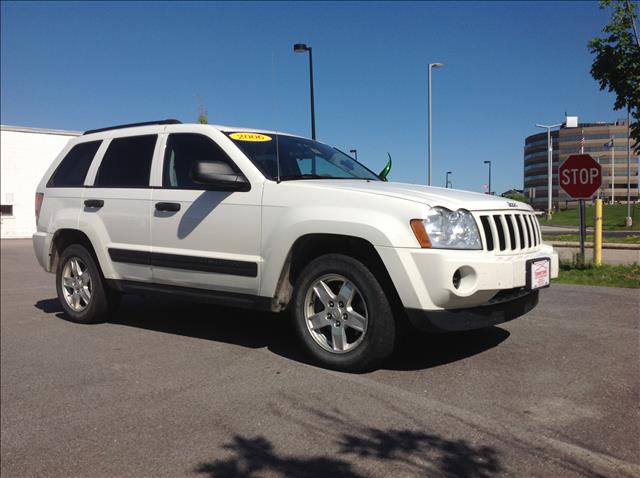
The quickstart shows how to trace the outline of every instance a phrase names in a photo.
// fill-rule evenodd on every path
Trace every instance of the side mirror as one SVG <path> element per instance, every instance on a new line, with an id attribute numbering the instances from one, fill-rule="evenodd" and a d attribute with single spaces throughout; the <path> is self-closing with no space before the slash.
<path id="1" fill-rule="evenodd" d="M 191 176 L 194 182 L 211 186 L 211 189 L 227 191 L 249 191 L 250 185 L 246 178 L 241 174 L 234 171 L 228 163 L 220 161 L 198 161 L 194 164 Z"/>

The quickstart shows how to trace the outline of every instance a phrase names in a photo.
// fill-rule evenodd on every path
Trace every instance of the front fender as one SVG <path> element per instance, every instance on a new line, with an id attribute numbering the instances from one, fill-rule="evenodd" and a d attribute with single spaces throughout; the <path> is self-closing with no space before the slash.
<path id="1" fill-rule="evenodd" d="M 362 239 L 376 246 L 390 246 L 395 243 L 401 242 L 416 247 L 416 240 L 411 235 L 410 228 L 397 217 L 381 212 L 373 212 L 368 209 L 364 215 L 362 209 L 341 207 L 338 214 L 332 208 L 310 206 L 291 208 L 266 208 L 263 212 L 263 232 L 262 249 L 264 265 L 260 290 L 260 295 L 271 297 L 275 294 L 279 279 L 287 258 L 295 242 L 301 237 L 312 234 L 331 234 Z"/>

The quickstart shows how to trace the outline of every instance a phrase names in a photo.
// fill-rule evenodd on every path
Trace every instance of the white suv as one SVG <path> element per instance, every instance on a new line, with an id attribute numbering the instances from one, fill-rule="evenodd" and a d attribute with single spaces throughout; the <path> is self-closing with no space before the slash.
<path id="1" fill-rule="evenodd" d="M 386 182 L 349 156 L 320 142 L 279 133 L 165 120 L 89 131 L 71 140 L 46 173 L 36 192 L 37 231 L 33 237 L 35 254 L 44 270 L 55 273 L 58 296 L 69 318 L 82 324 L 102 321 L 116 308 L 122 293 L 161 294 L 192 300 L 274 311 L 290 310 L 300 339 L 316 361 L 330 368 L 350 371 L 371 369 L 392 353 L 404 320 L 426 331 L 454 331 L 486 327 L 518 317 L 536 306 L 539 292 L 558 272 L 558 258 L 550 246 L 542 244 L 539 226 L 530 205 L 491 196 L 455 190 Z"/>

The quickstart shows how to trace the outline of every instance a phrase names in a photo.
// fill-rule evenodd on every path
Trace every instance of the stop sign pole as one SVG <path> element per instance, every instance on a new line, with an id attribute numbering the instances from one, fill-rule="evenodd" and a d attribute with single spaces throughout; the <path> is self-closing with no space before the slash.
<path id="1" fill-rule="evenodd" d="M 584 244 L 586 233 L 585 208 L 584 200 L 589 198 L 600 188 L 602 179 L 602 173 L 600 164 L 587 154 L 575 154 L 568 157 L 566 161 L 559 167 L 559 179 L 560 187 L 571 197 L 575 199 L 579 199 L 580 219 L 580 260 L 584 262 Z"/>

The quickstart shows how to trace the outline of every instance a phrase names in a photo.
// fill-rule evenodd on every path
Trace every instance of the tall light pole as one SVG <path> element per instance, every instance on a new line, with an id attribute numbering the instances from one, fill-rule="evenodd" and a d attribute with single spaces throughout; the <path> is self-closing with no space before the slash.
<path id="1" fill-rule="evenodd" d="M 488 194 L 491 195 L 491 161 L 489 160 L 485 160 L 484 163 L 489 165 L 489 173 L 488 190 Z"/>
<path id="2" fill-rule="evenodd" d="M 615 144 L 614 135 L 612 135 L 611 138 L 611 195 L 611 204 L 613 205 L 615 202 Z"/>
<path id="3" fill-rule="evenodd" d="M 294 44 L 293 49 L 295 53 L 301 53 L 308 52 L 309 62 L 310 91 L 310 101 L 311 119 L 311 123 L 312 139 L 316 140 L 315 116 L 314 97 L 313 74 L 312 48 L 304 44 Z"/>
<path id="4" fill-rule="evenodd" d="M 449 175 L 453 173 L 451 171 L 447 171 L 446 173 L 446 177 L 445 188 L 448 188 L 450 183 L 449 179 Z"/>
<path id="5" fill-rule="evenodd" d="M 351 153 L 353 154 L 356 161 L 357 161 L 357 149 L 351 149 L 350 152 Z"/>
<path id="6" fill-rule="evenodd" d="M 633 220 L 631 214 L 630 189 L 631 167 L 631 159 L 630 161 L 631 153 L 630 126 L 630 107 L 631 106 L 627 105 L 627 216 L 625 219 L 625 226 L 630 228 L 633 224 Z"/>
<path id="7" fill-rule="evenodd" d="M 552 213 L 552 198 L 553 186 L 552 175 L 553 171 L 552 164 L 553 149 L 551 137 L 551 128 L 562 127 L 562 124 L 548 125 L 537 124 L 534 126 L 541 128 L 547 129 L 548 153 L 548 198 L 547 219 L 550 221 Z"/>
<path id="8" fill-rule="evenodd" d="M 431 183 L 432 173 L 432 160 L 431 156 L 432 152 L 432 68 L 440 68 L 445 65 L 442 63 L 430 63 L 428 66 L 428 181 L 427 183 L 430 187 Z"/>

